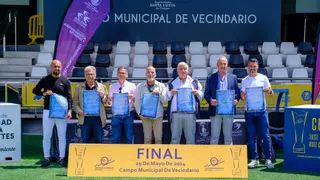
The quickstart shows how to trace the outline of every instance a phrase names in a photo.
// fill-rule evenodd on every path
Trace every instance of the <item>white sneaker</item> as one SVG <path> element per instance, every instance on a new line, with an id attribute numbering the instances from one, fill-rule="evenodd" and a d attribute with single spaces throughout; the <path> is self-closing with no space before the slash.
<path id="1" fill-rule="evenodd" d="M 258 166 L 259 164 L 260 163 L 256 160 L 250 160 L 252 161 L 248 164 L 248 168 L 254 168 Z"/>
<path id="2" fill-rule="evenodd" d="M 265 165 L 266 165 L 268 169 L 273 168 L 274 168 L 274 166 L 271 160 L 270 161 L 269 159 L 265 161 Z"/>

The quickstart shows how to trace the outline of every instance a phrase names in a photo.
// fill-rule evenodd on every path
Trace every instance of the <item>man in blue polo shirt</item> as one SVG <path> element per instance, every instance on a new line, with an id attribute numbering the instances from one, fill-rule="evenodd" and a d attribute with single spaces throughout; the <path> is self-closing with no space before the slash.
<path id="1" fill-rule="evenodd" d="M 259 133 L 263 140 L 263 147 L 265 155 L 265 165 L 269 168 L 274 168 L 271 159 L 271 143 L 270 139 L 269 128 L 268 113 L 265 105 L 263 112 L 248 112 L 246 107 L 245 115 L 247 132 L 248 134 L 248 147 L 251 154 L 252 161 L 248 164 L 248 168 L 253 168 L 259 166 L 259 158 L 257 150 L 256 139 L 256 129 L 258 129 Z M 249 75 L 245 77 L 242 81 L 241 90 L 241 99 L 246 101 L 246 88 L 253 87 L 263 87 L 263 91 L 271 96 L 273 93 L 271 86 L 268 79 L 265 75 L 258 73 L 258 68 L 259 68 L 257 59 L 249 59 L 248 62 L 248 67 Z"/>

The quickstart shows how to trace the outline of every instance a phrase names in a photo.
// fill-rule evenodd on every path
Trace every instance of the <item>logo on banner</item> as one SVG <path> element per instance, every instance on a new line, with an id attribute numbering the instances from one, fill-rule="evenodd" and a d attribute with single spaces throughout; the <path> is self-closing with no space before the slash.
<path id="1" fill-rule="evenodd" d="M 209 135 L 208 124 L 209 123 L 204 122 L 200 122 L 199 125 L 199 131 L 201 136 L 203 137 L 207 137 Z"/>
<path id="2" fill-rule="evenodd" d="M 306 152 L 306 146 L 304 143 L 304 134 L 306 122 L 307 117 L 308 113 L 307 111 L 292 111 L 292 118 L 294 127 L 295 141 L 293 145 L 293 153 L 305 154 Z"/>
<path id="3" fill-rule="evenodd" d="M 100 163 L 101 164 L 96 164 L 95 166 L 95 170 L 98 171 L 112 171 L 114 168 L 109 165 L 114 162 L 116 161 L 111 158 L 111 157 L 109 158 L 106 156 L 102 157 L 101 156 Z"/>
<path id="4" fill-rule="evenodd" d="M 159 1 L 155 0 L 155 2 L 154 0 L 152 4 L 151 2 L 149 7 L 151 8 L 155 8 L 157 10 L 170 10 L 171 8 L 175 8 L 176 6 L 176 4 L 175 4 L 170 1 Z"/>
<path id="5" fill-rule="evenodd" d="M 243 132 L 241 128 L 241 123 L 237 123 L 239 122 L 233 124 L 233 128 L 232 135 L 235 136 L 242 136 L 243 134 Z"/>
<path id="6" fill-rule="evenodd" d="M 81 12 L 77 13 L 77 17 L 75 17 L 74 21 L 81 26 L 81 27 L 86 28 L 87 24 L 88 26 L 89 20 L 90 22 L 89 14 L 88 12 L 84 10 L 81 14 Z"/>
<path id="7" fill-rule="evenodd" d="M 312 93 L 308 90 L 304 91 L 303 92 L 301 95 L 302 99 L 305 101 L 310 101 L 312 97 Z"/>
<path id="8" fill-rule="evenodd" d="M 103 1 L 101 0 L 91 0 L 91 4 L 95 6 L 101 5 L 99 4 Z"/>
<path id="9" fill-rule="evenodd" d="M 211 159 L 210 157 L 210 161 L 209 164 L 205 165 L 204 168 L 205 166 L 205 171 L 221 171 L 225 169 L 222 167 L 216 167 L 220 164 L 224 162 L 224 160 L 223 159 L 219 157 L 220 158 L 216 157 L 212 157 Z"/>

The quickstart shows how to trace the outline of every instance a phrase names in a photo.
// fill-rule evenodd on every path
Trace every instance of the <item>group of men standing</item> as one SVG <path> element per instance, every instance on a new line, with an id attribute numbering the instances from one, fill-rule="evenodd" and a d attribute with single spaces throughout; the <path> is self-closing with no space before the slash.
<path id="1" fill-rule="evenodd" d="M 118 81 L 110 86 L 109 93 L 104 85 L 96 81 L 96 70 L 94 66 L 89 66 L 84 69 L 85 73 L 85 82 L 77 85 L 73 99 L 71 96 L 71 86 L 68 79 L 60 75 L 61 67 L 61 62 L 57 60 L 52 61 L 51 66 L 52 73 L 41 79 L 34 89 L 33 94 L 44 96 L 43 129 L 43 147 L 45 159 L 40 167 L 46 167 L 50 165 L 50 141 L 54 124 L 56 124 L 58 133 L 60 158 L 58 164 L 63 167 L 67 167 L 65 161 L 67 119 L 71 119 L 71 109 L 75 112 L 78 118 L 78 122 L 81 127 L 81 134 L 84 143 L 89 143 L 92 133 L 95 139 L 95 143 L 102 143 L 102 129 L 106 123 L 106 113 L 104 107 L 105 103 L 111 106 L 117 106 L 117 102 L 113 102 L 114 94 L 123 93 L 128 93 L 130 109 L 131 113 L 127 116 L 113 116 L 111 120 L 112 130 L 112 139 L 113 143 L 120 143 L 123 129 L 124 129 L 125 143 L 132 144 L 134 140 L 133 111 L 136 111 L 142 121 L 144 137 L 144 144 L 152 144 L 152 131 L 156 145 L 162 143 L 163 111 L 164 113 L 163 105 L 168 102 L 168 119 L 170 123 L 172 136 L 171 139 L 171 144 L 179 144 L 181 139 L 182 131 L 184 133 L 187 144 L 195 144 L 196 122 L 200 109 L 200 102 L 204 97 L 209 105 L 209 110 L 211 122 L 211 144 L 218 144 L 221 126 L 223 126 L 225 144 L 232 145 L 232 129 L 234 116 L 220 115 L 216 114 L 216 107 L 220 102 L 217 101 L 217 90 L 234 90 L 235 94 L 234 106 L 236 106 L 240 99 L 246 100 L 246 87 L 263 87 L 265 92 L 271 94 L 273 93 L 268 78 L 263 75 L 258 73 L 258 61 L 255 59 L 249 59 L 248 66 L 249 75 L 242 80 L 241 94 L 239 90 L 237 77 L 235 75 L 228 73 L 228 61 L 226 57 L 220 56 L 217 62 L 218 72 L 211 75 L 207 78 L 204 93 L 202 86 L 198 80 L 188 76 L 189 70 L 188 64 L 184 62 L 180 62 L 177 67 L 178 77 L 169 81 L 167 87 L 162 83 L 156 80 L 156 72 L 153 66 L 146 67 L 146 81 L 142 81 L 138 86 L 126 80 L 128 76 L 128 71 L 123 67 L 117 68 L 117 73 Z M 269 133 L 268 114 L 266 106 L 264 112 L 252 113 L 245 111 L 245 116 L 248 135 L 248 148 L 252 155 L 252 160 L 248 165 L 249 169 L 255 167 L 259 164 L 256 143 L 256 129 L 258 129 L 264 143 L 265 161 L 267 168 L 274 168 L 270 159 L 271 155 L 271 145 Z M 54 93 L 61 95 L 67 98 L 68 104 L 68 111 L 66 119 L 58 119 L 50 118 L 48 114 L 50 107 L 50 96 Z M 83 97 L 82 93 L 86 90 L 94 90 L 98 92 L 101 99 L 100 104 L 100 116 L 86 116 L 86 112 L 83 111 Z M 145 117 L 141 113 L 142 98 L 144 93 L 159 94 L 159 101 L 155 118 Z M 182 88 L 191 88 L 193 111 L 188 113 L 178 111 L 177 104 L 178 104 L 177 91 Z"/>

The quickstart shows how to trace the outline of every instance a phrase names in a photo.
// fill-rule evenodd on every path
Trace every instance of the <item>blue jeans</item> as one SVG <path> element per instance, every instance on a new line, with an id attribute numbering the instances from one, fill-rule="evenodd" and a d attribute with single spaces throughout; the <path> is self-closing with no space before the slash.
<path id="1" fill-rule="evenodd" d="M 130 116 L 120 117 L 112 117 L 111 126 L 112 124 L 112 137 L 113 143 L 118 144 L 120 144 L 122 133 L 122 126 L 124 126 L 124 131 L 125 136 L 126 144 L 133 144 L 133 116 L 132 114 L 134 113 L 129 113 L 131 114 Z"/>
<path id="2" fill-rule="evenodd" d="M 258 160 L 259 158 L 258 152 L 257 149 L 257 140 L 256 136 L 257 128 L 261 138 L 263 139 L 263 147 L 265 158 L 266 159 L 270 159 L 271 157 L 271 140 L 270 142 L 269 128 L 268 113 L 266 110 L 265 112 L 253 113 L 249 113 L 245 112 L 246 125 L 248 137 L 248 146 L 250 153 L 251 151 L 252 160 Z"/>
<path id="3" fill-rule="evenodd" d="M 82 135 L 83 143 L 88 143 L 91 138 L 92 132 L 92 130 L 95 138 L 95 143 L 102 143 L 102 127 L 101 120 L 100 116 L 85 116 L 84 123 L 85 124 L 81 125 L 81 131 Z"/>

